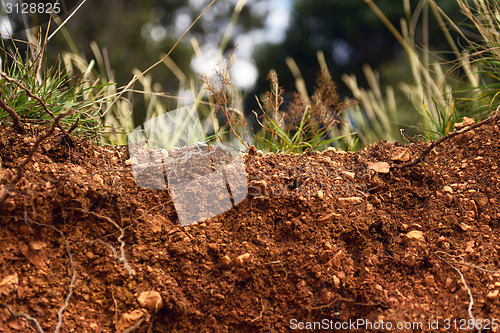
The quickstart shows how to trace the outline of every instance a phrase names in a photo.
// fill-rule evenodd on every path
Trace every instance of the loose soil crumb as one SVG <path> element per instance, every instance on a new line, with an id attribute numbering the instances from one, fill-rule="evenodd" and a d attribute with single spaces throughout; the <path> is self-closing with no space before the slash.
<path id="1" fill-rule="evenodd" d="M 71 288 L 72 294 L 62 317 L 62 332 L 213 332 L 285 332 L 300 328 L 318 331 L 322 328 L 339 328 L 341 324 L 364 319 L 380 331 L 406 322 L 405 332 L 454 331 L 468 327 L 470 317 L 483 320 L 483 327 L 494 328 L 493 321 L 500 325 L 500 172 L 500 132 L 498 122 L 456 137 L 438 147 L 419 164 L 409 169 L 388 169 L 390 165 L 415 158 L 429 143 L 396 144 L 381 142 L 355 153 L 343 153 L 332 150 L 302 155 L 262 154 L 253 148 L 244 157 L 249 188 L 248 196 L 232 210 L 197 224 L 181 227 L 168 190 L 150 190 L 137 187 L 132 173 L 127 149 L 97 146 L 82 139 L 68 140 L 60 133 L 44 141 L 18 183 L 0 208 L 0 303 L 36 319 L 45 332 L 53 331 L 58 323 L 57 313 L 64 305 Z M 0 193 L 15 176 L 17 167 L 46 128 L 31 125 L 28 135 L 20 136 L 11 128 L 0 128 Z M 0 308 L 0 332 L 36 332 L 34 325 L 21 318 L 14 318 L 6 308 Z M 367 331 L 371 327 L 359 326 L 359 331 Z"/>

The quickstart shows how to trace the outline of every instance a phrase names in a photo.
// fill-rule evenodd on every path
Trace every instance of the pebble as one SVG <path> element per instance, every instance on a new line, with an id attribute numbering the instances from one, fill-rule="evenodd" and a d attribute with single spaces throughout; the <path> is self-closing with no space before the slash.
<path id="1" fill-rule="evenodd" d="M 125 165 L 130 166 L 130 165 L 134 165 L 138 164 L 138 161 L 136 157 L 133 157 L 125 161 Z"/>
<path id="2" fill-rule="evenodd" d="M 451 194 L 453 193 L 453 191 L 452 187 L 448 186 L 444 186 L 443 188 L 443 192 Z"/>
<path id="3" fill-rule="evenodd" d="M 368 169 L 371 170 L 375 171 L 377 173 L 381 173 L 385 174 L 390 172 L 390 166 L 388 163 L 384 162 L 371 162 L 373 163 L 368 163 Z"/>
<path id="4" fill-rule="evenodd" d="M 143 309 L 139 309 L 141 310 L 135 310 L 128 313 L 124 313 L 116 324 L 116 332 L 121 333 L 125 332 L 126 330 L 145 317 L 147 318 L 148 316 L 148 312 Z"/>
<path id="5" fill-rule="evenodd" d="M 319 299 L 321 304 L 327 304 L 334 298 L 334 294 L 331 292 L 327 290 L 323 290 L 320 295 Z"/>
<path id="6" fill-rule="evenodd" d="M 425 275 L 424 281 L 427 286 L 434 286 L 435 284 L 435 280 L 434 275 L 430 274 L 426 276 Z"/>
<path id="7" fill-rule="evenodd" d="M 355 177 L 355 173 L 353 172 L 344 171 L 343 173 L 347 179 L 352 180 L 350 181 L 354 181 Z"/>
<path id="8" fill-rule="evenodd" d="M 318 221 L 321 222 L 328 222 L 332 221 L 336 218 L 339 218 L 343 215 L 335 213 L 331 213 L 319 218 Z"/>
<path id="9" fill-rule="evenodd" d="M 323 199 L 324 198 L 324 194 L 322 190 L 319 190 L 317 193 L 317 195 L 319 199 Z"/>
<path id="10" fill-rule="evenodd" d="M 42 241 L 32 241 L 28 243 L 30 244 L 29 245 L 30 249 L 34 251 L 38 251 L 46 247 L 47 247 L 47 243 Z"/>
<path id="11" fill-rule="evenodd" d="M 161 296 L 159 292 L 155 291 L 144 291 L 146 292 L 141 292 L 138 297 L 137 300 L 141 307 L 148 310 L 149 311 L 154 311 L 155 313 L 162 308 L 163 308 L 163 301 Z"/>
<path id="12" fill-rule="evenodd" d="M 457 130 L 464 128 L 471 125 L 475 123 L 474 119 L 468 117 L 464 117 L 462 122 L 458 123 L 455 123 L 454 128 Z"/>
<path id="13" fill-rule="evenodd" d="M 239 256 L 235 259 L 235 264 L 240 267 L 241 267 L 245 266 L 247 262 L 248 262 L 251 257 L 252 256 L 248 253 L 246 253 Z"/>
<path id="14" fill-rule="evenodd" d="M 413 239 L 421 241 L 425 240 L 424 239 L 424 235 L 422 231 L 417 230 L 413 230 L 406 234 L 406 237 L 409 239 Z"/>
<path id="15" fill-rule="evenodd" d="M 486 300 L 492 303 L 494 303 L 499 299 L 500 291 L 500 290 L 496 290 L 489 292 L 486 296 Z"/>
<path id="16" fill-rule="evenodd" d="M 411 152 L 410 154 L 410 149 L 403 147 L 394 147 L 394 148 L 391 155 L 391 160 L 394 161 L 406 162 L 410 160 Z"/>
<path id="17" fill-rule="evenodd" d="M 226 255 L 222 257 L 219 262 L 222 267 L 225 268 L 229 268 L 231 265 L 231 260 L 229 256 L 227 255 Z"/>
<path id="18" fill-rule="evenodd" d="M 19 280 L 18 275 L 19 274 L 15 273 L 14 274 L 6 276 L 0 282 L 0 295 L 6 295 L 18 289 L 19 284 Z"/>
<path id="19" fill-rule="evenodd" d="M 345 207 L 355 205 L 362 203 L 363 199 L 364 198 L 356 197 L 349 197 L 347 198 L 340 198 L 339 197 L 338 202 L 340 206 Z"/>
<path id="20" fill-rule="evenodd" d="M 333 283 L 336 288 L 339 288 L 340 286 L 341 281 L 339 277 L 337 275 L 333 275 L 332 280 L 333 278 Z"/>

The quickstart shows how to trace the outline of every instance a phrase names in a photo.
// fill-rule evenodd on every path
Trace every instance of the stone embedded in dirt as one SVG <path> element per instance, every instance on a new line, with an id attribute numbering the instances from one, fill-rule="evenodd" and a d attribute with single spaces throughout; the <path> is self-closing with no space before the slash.
<path id="1" fill-rule="evenodd" d="M 464 117 L 462 122 L 458 123 L 455 123 L 454 126 L 455 130 L 459 130 L 466 127 L 471 125 L 475 123 L 474 119 L 468 117 Z"/>
<path id="2" fill-rule="evenodd" d="M 27 332 L 26 331 L 27 327 L 25 326 L 27 325 L 25 321 L 21 321 L 17 319 L 13 319 L 8 322 L 9 329 L 10 328 L 17 331 Z M 3 328 L 2 331 L 3 333 Z"/>
<path id="3" fill-rule="evenodd" d="M 102 185 L 104 185 L 104 180 L 101 175 L 97 174 L 96 174 L 92 176 L 93 180 Z"/>
<path id="4" fill-rule="evenodd" d="M 323 289 L 320 294 L 319 300 L 321 304 L 327 304 L 331 302 L 334 297 L 334 294 L 328 290 L 324 289 Z"/>
<path id="5" fill-rule="evenodd" d="M 473 200 L 468 200 L 467 207 L 468 209 L 473 211 L 474 213 L 475 214 L 479 213 L 478 212 L 477 206 L 475 201 Z"/>
<path id="6" fill-rule="evenodd" d="M 414 239 L 419 241 L 423 241 L 424 239 L 424 235 L 422 231 L 416 230 L 414 230 L 407 233 L 406 236 L 409 239 Z"/>
<path id="7" fill-rule="evenodd" d="M 159 292 L 152 290 L 154 291 L 149 291 L 141 292 L 138 297 L 137 300 L 141 307 L 148 310 L 149 311 L 154 311 L 155 313 L 162 308 L 164 304 L 161 296 Z"/>
<path id="8" fill-rule="evenodd" d="M 434 275 L 430 274 L 424 277 L 424 281 L 427 286 L 431 286 L 430 287 L 435 285 L 435 280 Z"/>
<path id="9" fill-rule="evenodd" d="M 229 256 L 227 255 L 226 255 L 222 257 L 219 262 L 222 267 L 227 269 L 228 268 L 231 266 L 231 260 Z"/>
<path id="10" fill-rule="evenodd" d="M 235 264 L 240 267 L 241 267 L 245 266 L 250 259 L 251 257 L 250 253 L 246 253 L 241 255 L 236 258 L 235 259 Z"/>
<path id="11" fill-rule="evenodd" d="M 337 218 L 339 218 L 343 215 L 336 213 L 330 213 L 324 216 L 319 218 L 318 221 L 321 222 L 330 222 Z"/>
<path id="12" fill-rule="evenodd" d="M 43 248 L 47 247 L 47 243 L 42 241 L 32 241 L 28 243 L 30 250 L 37 251 L 42 250 Z"/>
<path id="13" fill-rule="evenodd" d="M 470 240 L 472 241 L 466 242 L 467 246 L 465 250 L 465 252 L 470 254 L 471 253 L 475 252 L 474 248 L 475 246 L 475 240 Z"/>
<path id="14" fill-rule="evenodd" d="M 322 190 L 318 190 L 317 195 L 319 199 L 323 199 L 324 198 L 324 194 Z"/>
<path id="15" fill-rule="evenodd" d="M 373 176 L 369 184 L 370 184 L 370 189 L 369 189 L 371 193 L 377 192 L 385 188 L 385 184 L 377 175 Z"/>
<path id="16" fill-rule="evenodd" d="M 386 162 L 371 162 L 373 163 L 368 163 L 368 168 L 369 170 L 373 170 L 374 172 L 379 173 L 385 174 L 390 172 L 390 165 Z"/>
<path id="17" fill-rule="evenodd" d="M 500 290 L 496 290 L 489 292 L 486 296 L 486 300 L 491 303 L 495 304 L 500 298 Z"/>
<path id="18" fill-rule="evenodd" d="M 472 229 L 474 228 L 462 222 L 461 224 L 460 222 L 460 228 L 464 231 L 466 231 Z M 467 211 L 466 214 L 467 216 Z"/>
<path id="19" fill-rule="evenodd" d="M 326 261 L 332 257 L 333 253 L 333 251 L 331 250 L 325 250 L 319 254 L 319 259 L 322 261 Z"/>
<path id="20" fill-rule="evenodd" d="M 17 290 L 19 283 L 18 275 L 19 274 L 15 273 L 14 274 L 4 277 L 0 282 L 0 295 L 7 295 Z"/>
<path id="21" fill-rule="evenodd" d="M 332 267 L 337 268 L 342 267 L 342 262 L 345 257 L 344 252 L 343 250 L 339 250 L 333 257 L 330 261 Z"/>
<path id="22" fill-rule="evenodd" d="M 124 313 L 116 324 L 116 332 L 119 333 L 123 333 L 129 328 L 140 321 L 149 320 L 149 315 L 147 311 L 143 309 L 137 309 L 139 310 L 135 310 L 128 313 Z"/>
<path id="23" fill-rule="evenodd" d="M 264 180 L 261 180 L 257 181 L 255 180 L 251 182 L 249 188 L 252 189 L 251 194 L 254 196 L 263 196 L 267 194 L 266 190 L 267 184 L 268 183 Z"/>
<path id="24" fill-rule="evenodd" d="M 133 158 L 128 159 L 125 161 L 125 165 L 130 166 L 130 165 L 134 165 L 138 164 L 138 161 L 136 157 L 131 157 Z"/>
<path id="25" fill-rule="evenodd" d="M 160 214 L 157 214 L 153 216 L 151 214 L 147 214 L 145 218 L 149 225 L 151 230 L 153 233 L 157 233 L 162 231 L 162 227 L 163 225 L 167 225 L 167 219 Z"/>
<path id="26" fill-rule="evenodd" d="M 355 173 L 354 172 L 344 171 L 343 173 L 346 178 L 352 181 L 354 181 L 355 177 Z"/>
<path id="27" fill-rule="evenodd" d="M 363 202 L 363 198 L 357 197 L 350 197 L 346 198 L 338 198 L 338 202 L 340 206 L 345 207 L 351 206 L 359 204 Z"/>
<path id="28" fill-rule="evenodd" d="M 337 275 L 333 275 L 332 280 L 333 278 L 333 283 L 336 288 L 339 288 L 340 286 L 341 281 L 339 277 Z"/>
<path id="29" fill-rule="evenodd" d="M 391 160 L 393 161 L 406 162 L 410 160 L 411 154 L 411 153 L 409 148 L 401 147 L 394 147 L 394 148 L 391 154 Z"/>
<path id="30" fill-rule="evenodd" d="M 449 276 L 447 279 L 446 277 L 445 284 L 445 288 L 449 288 L 452 284 L 453 282 L 453 278 L 452 280 Z"/>
<path id="31" fill-rule="evenodd" d="M 449 186 L 444 186 L 443 188 L 443 192 L 446 193 L 453 194 L 453 188 Z"/>
<path id="32" fill-rule="evenodd" d="M 40 269 L 45 270 L 48 268 L 47 265 L 43 259 L 36 253 L 29 249 L 30 248 L 26 245 L 21 243 L 18 247 L 21 253 L 36 267 Z"/>

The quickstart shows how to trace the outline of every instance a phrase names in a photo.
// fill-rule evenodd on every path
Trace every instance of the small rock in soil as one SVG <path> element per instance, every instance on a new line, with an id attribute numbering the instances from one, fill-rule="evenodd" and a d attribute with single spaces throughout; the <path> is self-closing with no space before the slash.
<path id="1" fill-rule="evenodd" d="M 124 313 L 119 320 L 116 325 L 116 332 L 118 333 L 122 333 L 129 328 L 135 324 L 140 320 L 148 320 L 149 316 L 146 310 L 142 309 L 137 309 L 139 310 L 135 310 L 128 313 Z"/>
<path id="2" fill-rule="evenodd" d="M 475 123 L 474 119 L 472 119 L 468 117 L 464 117 L 462 122 L 458 123 L 455 123 L 454 128 L 457 130 L 464 128 L 471 125 Z"/>
<path id="3" fill-rule="evenodd" d="M 229 268 L 231 265 L 231 260 L 229 256 L 227 255 L 226 255 L 222 257 L 219 262 L 220 262 L 220 265 L 224 268 Z"/>
<path id="4" fill-rule="evenodd" d="M 322 190 L 318 190 L 317 195 L 319 199 L 323 199 L 324 198 L 324 194 Z"/>
<path id="5" fill-rule="evenodd" d="M 486 295 L 486 300 L 490 303 L 491 303 L 495 304 L 499 299 L 500 292 L 499 290 L 495 290 L 490 292 Z"/>
<path id="6" fill-rule="evenodd" d="M 338 201 L 339 205 L 343 207 L 346 207 L 359 204 L 363 201 L 363 198 L 357 197 L 351 197 L 347 198 L 339 198 Z"/>
<path id="7" fill-rule="evenodd" d="M 137 300 L 141 307 L 150 311 L 158 312 L 163 306 L 163 301 L 161 296 L 159 292 L 155 291 L 144 291 L 146 292 L 141 292 L 138 297 Z"/>
<path id="8" fill-rule="evenodd" d="M 13 273 L 15 274 L 9 275 L 7 276 L 0 281 L 0 295 L 6 295 L 16 290 L 19 284 L 18 273 Z"/>
<path id="9" fill-rule="evenodd" d="M 350 181 L 354 181 L 355 177 L 355 173 L 353 172 L 344 171 L 343 173 L 347 179 L 352 180 Z"/>
<path id="10" fill-rule="evenodd" d="M 417 230 L 413 230 L 406 234 L 406 237 L 409 239 L 413 239 L 417 240 L 422 241 L 424 240 L 424 236 L 422 231 Z"/>
<path id="11" fill-rule="evenodd" d="M 388 163 L 384 162 L 375 162 L 371 163 L 368 163 L 368 169 L 371 170 L 372 170 L 377 173 L 381 173 L 385 174 L 390 172 L 390 166 Z"/>
<path id="12" fill-rule="evenodd" d="M 391 155 L 391 160 L 393 161 L 406 162 L 410 160 L 410 158 L 411 154 L 409 149 L 404 147 L 394 147 L 394 148 Z"/>
<path id="13" fill-rule="evenodd" d="M 242 267 L 246 265 L 249 260 L 250 260 L 251 256 L 249 253 L 246 253 L 239 256 L 235 259 L 235 262 L 237 266 Z"/>
<path id="14" fill-rule="evenodd" d="M 30 249 L 34 251 L 38 251 L 46 247 L 47 247 L 47 243 L 42 241 L 32 241 L 28 243 L 30 244 L 29 245 Z"/>

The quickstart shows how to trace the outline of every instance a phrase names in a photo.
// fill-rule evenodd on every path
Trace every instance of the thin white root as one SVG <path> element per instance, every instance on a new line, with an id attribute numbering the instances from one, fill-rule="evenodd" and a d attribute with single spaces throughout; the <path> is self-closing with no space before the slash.
<path id="1" fill-rule="evenodd" d="M 13 317 L 18 318 L 20 317 L 25 319 L 33 323 L 36 329 L 39 333 L 44 333 L 44 331 L 41 327 L 37 319 L 36 319 L 32 317 L 27 314 L 23 313 L 18 313 L 14 311 L 11 307 L 5 304 L 0 304 L 0 308 L 6 308 L 10 313 Z"/>
<path id="2" fill-rule="evenodd" d="M 117 239 L 120 244 L 120 254 L 119 257 L 115 249 L 111 245 L 99 240 L 99 242 L 105 245 L 111 249 L 114 256 L 117 260 L 123 263 L 129 274 L 129 275 L 133 275 L 133 271 L 130 267 L 126 258 L 125 253 L 125 248 L 126 242 L 122 239 L 125 237 L 125 233 L 124 229 L 119 226 L 116 222 L 109 218 L 105 216 L 89 211 L 84 210 L 79 208 L 66 208 L 66 209 L 80 212 L 82 213 L 91 215 L 98 218 L 103 219 L 115 226 L 120 232 L 120 236 Z"/>

